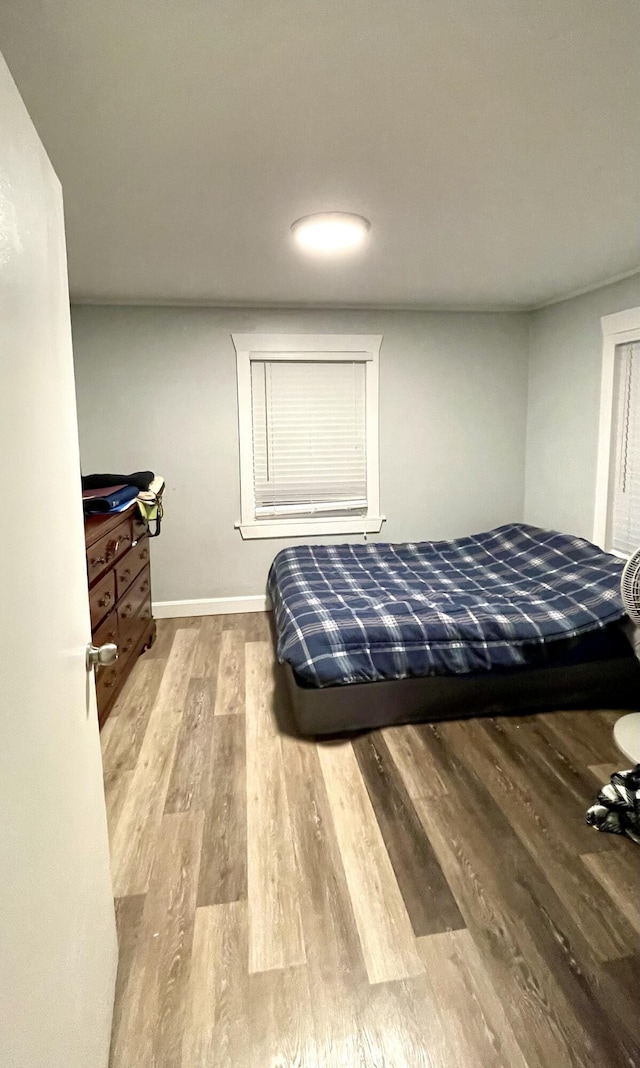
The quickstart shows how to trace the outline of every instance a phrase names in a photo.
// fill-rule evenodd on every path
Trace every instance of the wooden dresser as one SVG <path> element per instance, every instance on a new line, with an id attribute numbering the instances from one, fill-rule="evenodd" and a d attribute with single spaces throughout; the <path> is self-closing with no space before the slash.
<path id="1" fill-rule="evenodd" d="M 96 689 L 99 724 L 103 725 L 117 697 L 141 652 L 153 644 L 156 629 L 151 607 L 150 555 L 147 525 L 135 505 L 123 513 L 87 517 L 84 521 L 92 637 L 95 647 L 112 642 L 118 646 L 119 655 L 115 664 L 96 668 Z"/>

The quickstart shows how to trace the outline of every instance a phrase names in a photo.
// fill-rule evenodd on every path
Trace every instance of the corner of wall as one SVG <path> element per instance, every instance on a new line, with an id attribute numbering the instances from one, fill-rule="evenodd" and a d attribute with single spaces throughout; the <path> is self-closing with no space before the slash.
<path id="1" fill-rule="evenodd" d="M 526 312 L 526 366 L 527 370 L 525 396 L 525 407 L 526 415 L 524 432 L 525 438 L 523 457 L 523 505 L 522 516 L 525 523 L 530 522 L 529 507 L 529 495 L 530 449 L 530 421 L 531 417 L 530 402 L 531 369 L 532 359 L 532 344 L 535 322 L 536 311 Z"/>

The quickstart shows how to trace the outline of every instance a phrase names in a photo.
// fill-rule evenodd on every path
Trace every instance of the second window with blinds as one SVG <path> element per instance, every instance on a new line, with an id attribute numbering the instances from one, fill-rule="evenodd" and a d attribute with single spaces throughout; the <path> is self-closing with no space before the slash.
<path id="1" fill-rule="evenodd" d="M 640 547 L 640 307 L 602 318 L 604 344 L 603 349 L 600 425 L 594 540 L 608 551 L 625 558 Z"/>
<path id="2" fill-rule="evenodd" d="M 379 505 L 378 444 L 378 363 L 381 335 L 255 335 L 233 334 L 236 351 L 239 413 L 241 517 L 238 526 L 244 538 L 279 537 L 378 532 L 383 522 Z"/>

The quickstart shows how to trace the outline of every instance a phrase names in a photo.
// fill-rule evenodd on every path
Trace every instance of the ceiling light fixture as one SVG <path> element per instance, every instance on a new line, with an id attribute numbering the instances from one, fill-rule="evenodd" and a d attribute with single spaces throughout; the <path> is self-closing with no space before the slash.
<path id="1" fill-rule="evenodd" d="M 343 212 L 314 213 L 296 220 L 291 226 L 291 230 L 298 245 L 306 251 L 328 254 L 344 252 L 354 249 L 363 243 L 370 230 L 371 224 L 367 219 L 359 215 Z"/>

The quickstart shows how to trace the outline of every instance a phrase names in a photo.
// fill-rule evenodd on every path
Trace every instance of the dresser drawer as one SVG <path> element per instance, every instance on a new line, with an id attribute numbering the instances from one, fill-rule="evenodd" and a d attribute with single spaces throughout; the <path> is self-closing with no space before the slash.
<path id="1" fill-rule="evenodd" d="M 115 694 L 120 692 L 136 661 L 140 651 L 140 643 L 145 633 L 149 634 L 149 626 L 152 615 L 150 598 L 148 596 L 135 614 L 119 627 L 116 622 L 118 638 L 118 660 L 112 665 L 97 669 L 95 675 L 96 693 L 99 721 L 104 722 L 105 712 L 113 702 Z M 103 629 L 107 624 L 112 628 L 105 640 L 113 640 L 113 618 L 118 613 L 110 613 L 97 632 L 94 640 L 97 645 L 98 634 L 102 635 Z"/>
<path id="2" fill-rule="evenodd" d="M 143 631 L 147 627 L 152 615 L 150 598 L 148 597 L 140 606 L 136 614 L 127 620 L 123 625 L 124 634 L 121 638 L 120 651 L 120 656 L 123 660 L 128 656 L 133 648 L 138 642 Z"/>
<path id="3" fill-rule="evenodd" d="M 151 645 L 155 636 L 155 624 L 152 617 L 148 527 L 135 505 L 120 514 L 96 515 L 85 517 L 85 537 L 92 635 L 92 643 L 99 647 L 113 642 L 119 648 L 116 663 L 95 669 L 95 679 L 99 725 L 103 725 L 134 666 L 143 644 Z"/>
<path id="4" fill-rule="evenodd" d="M 120 557 L 130 549 L 132 542 L 131 520 L 129 517 L 103 537 L 91 544 L 87 550 L 87 571 L 90 585 L 109 567 Z"/>
<path id="5" fill-rule="evenodd" d="M 99 716 L 115 691 L 119 678 L 119 673 L 120 669 L 118 660 L 114 664 L 107 667 L 103 667 L 97 670 L 95 675 L 96 697 Z"/>
<path id="6" fill-rule="evenodd" d="M 147 533 L 147 523 L 140 513 L 137 504 L 135 510 L 133 513 L 131 518 L 133 538 L 134 543 L 138 540 L 142 539 Z"/>
<path id="7" fill-rule="evenodd" d="M 94 587 L 89 591 L 90 613 L 92 633 L 96 631 L 99 623 L 115 605 L 116 601 L 115 578 L 115 573 L 111 571 L 98 581 Z"/>
<path id="8" fill-rule="evenodd" d="M 119 664 L 117 660 L 113 665 L 96 668 L 95 676 L 97 701 L 99 711 L 109 699 L 119 675 Z M 98 647 L 108 643 L 118 644 L 118 629 L 117 614 L 114 608 L 107 616 L 93 633 L 91 642 Z"/>
<path id="9" fill-rule="evenodd" d="M 149 539 L 145 536 L 136 544 L 120 559 L 115 568 L 116 576 L 117 596 L 119 600 L 149 560 Z"/>
<path id="10" fill-rule="evenodd" d="M 122 640 L 130 622 L 137 614 L 143 603 L 150 600 L 150 569 L 146 565 L 128 588 L 124 596 L 118 601 L 117 608 L 119 633 Z"/>
<path id="11" fill-rule="evenodd" d="M 150 594 L 144 602 L 141 605 L 135 617 L 136 623 L 142 625 L 142 624 L 146 625 L 152 618 L 152 607 Z"/>
<path id="12" fill-rule="evenodd" d="M 118 645 L 118 626 L 117 613 L 114 608 L 92 633 L 92 642 L 95 646 L 99 647 L 105 644 L 112 643 Z M 103 670 L 99 668 L 98 671 Z"/>

